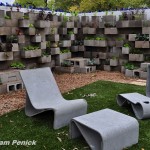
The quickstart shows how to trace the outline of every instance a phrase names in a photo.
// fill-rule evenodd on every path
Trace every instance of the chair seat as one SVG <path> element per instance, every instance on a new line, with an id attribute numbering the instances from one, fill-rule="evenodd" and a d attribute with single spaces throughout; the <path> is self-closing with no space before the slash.
<path id="1" fill-rule="evenodd" d="M 110 109 L 104 109 L 99 111 L 88 114 L 74 118 L 71 120 L 70 127 L 70 137 L 73 138 L 79 137 L 81 134 L 85 139 L 86 141 L 89 145 L 92 150 L 120 150 L 124 148 L 128 147 L 134 144 L 138 143 L 139 131 L 139 125 L 136 119 L 135 119 L 131 117 L 112 110 Z"/>
<path id="2" fill-rule="evenodd" d="M 136 117 L 139 119 L 143 119 L 150 118 L 150 98 L 141 94 L 137 93 L 129 93 L 125 94 L 119 94 L 117 97 L 117 102 L 119 106 L 126 106 L 124 105 L 129 104 L 131 105 Z"/>

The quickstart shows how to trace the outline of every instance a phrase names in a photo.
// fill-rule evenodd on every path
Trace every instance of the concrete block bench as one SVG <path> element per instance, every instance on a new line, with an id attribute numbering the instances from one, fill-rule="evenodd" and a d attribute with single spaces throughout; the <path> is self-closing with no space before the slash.
<path id="1" fill-rule="evenodd" d="M 74 118 L 71 120 L 70 125 L 70 138 L 76 138 L 82 135 L 85 139 L 89 146 L 92 150 L 120 150 L 127 147 L 131 146 L 134 144 L 138 143 L 139 131 L 139 125 L 136 119 L 134 119 L 134 118 L 109 109 L 104 109 L 99 111 L 88 114 Z"/>

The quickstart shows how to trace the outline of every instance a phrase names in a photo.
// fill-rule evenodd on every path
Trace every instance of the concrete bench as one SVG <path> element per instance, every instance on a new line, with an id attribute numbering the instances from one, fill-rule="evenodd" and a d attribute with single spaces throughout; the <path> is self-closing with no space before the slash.
<path id="1" fill-rule="evenodd" d="M 136 119 L 135 119 L 131 117 L 112 110 L 110 109 L 104 109 L 99 111 L 88 114 L 74 118 L 71 120 L 70 127 L 70 136 L 72 139 L 78 137 L 82 135 L 85 139 L 89 146 L 92 150 L 120 150 L 127 147 L 131 146 L 134 144 L 138 143 L 139 131 L 139 125 Z"/>

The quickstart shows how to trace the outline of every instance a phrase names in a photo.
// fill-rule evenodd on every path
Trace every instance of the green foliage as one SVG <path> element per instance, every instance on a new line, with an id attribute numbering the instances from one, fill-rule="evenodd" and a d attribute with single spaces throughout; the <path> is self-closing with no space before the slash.
<path id="1" fill-rule="evenodd" d="M 75 33 L 73 31 L 69 31 L 68 30 L 67 34 L 71 35 Z"/>
<path id="2" fill-rule="evenodd" d="M 11 17 L 7 15 L 6 14 L 4 18 L 7 19 L 11 19 Z"/>
<path id="3" fill-rule="evenodd" d="M 23 50 L 26 51 L 34 50 L 38 50 L 40 48 L 38 46 L 34 46 L 31 45 L 23 47 Z"/>
<path id="4" fill-rule="evenodd" d="M 69 61 L 64 60 L 61 64 L 61 66 L 66 67 L 70 67 L 74 65 Z"/>
<path id="5" fill-rule="evenodd" d="M 128 48 L 130 48 L 131 47 L 129 43 L 125 43 L 123 46 L 123 47 Z"/>
<path id="6" fill-rule="evenodd" d="M 95 39 L 95 40 L 99 40 L 102 41 L 106 40 L 106 37 L 97 36 Z"/>
<path id="7" fill-rule="evenodd" d="M 29 17 L 28 15 L 24 15 L 23 18 L 23 19 L 27 19 L 28 21 Z"/>
<path id="8" fill-rule="evenodd" d="M 142 50 L 137 48 L 131 48 L 130 51 L 131 54 L 142 54 Z"/>
<path id="9" fill-rule="evenodd" d="M 16 35 L 10 35 L 6 36 L 6 42 L 9 43 L 17 43 L 18 41 L 18 39 Z"/>
<path id="10" fill-rule="evenodd" d="M 34 26 L 31 22 L 29 25 L 30 28 L 34 28 Z"/>
<path id="11" fill-rule="evenodd" d="M 14 62 L 13 61 L 10 65 L 10 67 L 18 69 L 24 69 L 25 67 L 26 66 L 22 63 L 18 61 Z"/>
<path id="12" fill-rule="evenodd" d="M 131 63 L 127 63 L 124 65 L 125 69 L 132 70 L 136 69 L 137 67 L 133 64 Z"/>
<path id="13" fill-rule="evenodd" d="M 46 52 L 43 52 L 42 55 L 42 57 L 47 56 L 45 57 L 49 57 L 50 54 Z"/>
<path id="14" fill-rule="evenodd" d="M 88 145 L 83 138 L 77 138 L 72 140 L 68 140 L 69 126 L 65 127 L 58 130 L 53 130 L 53 115 L 50 111 L 40 114 L 36 117 L 27 117 L 24 112 L 24 108 L 20 110 L 17 110 L 6 114 L 0 117 L 0 134 L 2 138 L 9 141 L 13 141 L 14 139 L 23 140 L 28 139 L 32 141 L 33 140 L 37 141 L 37 144 L 33 146 L 31 144 L 29 147 L 23 146 L 22 147 L 15 145 L 7 145 L 1 146 L 1 150 L 14 150 L 18 149 L 18 150 L 22 149 L 27 150 L 25 149 L 34 150 L 61 150 L 62 148 L 66 150 L 71 150 L 75 149 L 82 150 L 89 150 Z M 123 93 L 128 93 L 137 92 L 144 95 L 145 93 L 145 86 L 139 86 L 135 85 L 118 83 L 106 81 L 100 81 L 93 83 L 77 89 L 71 91 L 64 94 L 63 95 L 64 98 L 69 100 L 82 98 L 86 95 L 93 94 L 91 93 L 96 93 L 95 97 L 86 96 L 86 100 L 88 104 L 88 113 L 98 111 L 107 108 L 114 110 L 127 115 L 135 117 L 132 112 L 130 108 L 123 108 L 117 105 L 115 99 L 118 94 Z M 136 144 L 129 148 L 126 149 L 130 150 L 141 150 L 143 147 L 145 150 L 149 150 L 150 133 L 149 129 L 150 121 L 149 119 L 145 120 L 138 120 L 140 128 L 139 132 L 140 132 L 139 140 L 138 144 Z M 62 141 L 61 143 L 58 139 L 58 136 Z M 1 99 L 3 95 L 0 95 L 0 99 Z M 49 140 L 52 136 L 53 140 Z"/>
<path id="15" fill-rule="evenodd" d="M 123 41 L 125 39 L 121 37 L 119 37 L 115 39 L 118 41 Z"/>
<path id="16" fill-rule="evenodd" d="M 147 34 L 137 34 L 135 38 L 137 41 L 149 41 L 149 35 Z"/>
<path id="17" fill-rule="evenodd" d="M 61 53 L 69 53 L 71 51 L 68 49 L 64 49 L 59 52 Z"/>

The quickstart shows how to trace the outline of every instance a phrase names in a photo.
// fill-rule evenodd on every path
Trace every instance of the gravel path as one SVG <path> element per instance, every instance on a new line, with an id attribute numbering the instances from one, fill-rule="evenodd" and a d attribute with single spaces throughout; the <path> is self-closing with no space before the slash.
<path id="1" fill-rule="evenodd" d="M 128 77 L 125 77 L 122 73 L 116 72 L 97 71 L 97 72 L 85 74 L 70 74 L 66 73 L 62 74 L 54 73 L 55 78 L 60 89 L 61 93 L 67 92 L 71 90 L 91 83 L 100 80 L 107 80 L 116 82 L 136 84 L 141 85 L 145 85 L 145 80 L 132 79 Z M 4 115 L 3 114 L 11 111 L 14 110 L 23 108 L 25 104 L 25 90 L 20 90 L 16 92 L 11 92 L 7 94 L 4 94 L 0 95 L 0 115 Z"/>

